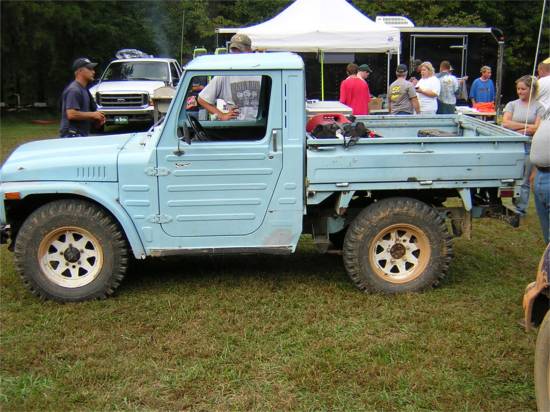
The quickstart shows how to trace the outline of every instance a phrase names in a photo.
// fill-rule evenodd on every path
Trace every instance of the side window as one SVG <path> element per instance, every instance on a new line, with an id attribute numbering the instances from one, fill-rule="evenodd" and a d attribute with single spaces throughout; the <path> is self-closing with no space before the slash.
<path id="1" fill-rule="evenodd" d="M 180 116 L 180 120 L 191 115 L 195 118 L 210 140 L 261 140 L 266 136 L 272 84 L 270 76 L 232 75 L 230 76 L 197 76 L 193 77 L 188 88 Z M 193 130 L 198 126 L 194 125 Z"/>
<path id="2" fill-rule="evenodd" d="M 170 63 L 170 68 L 173 85 L 173 86 L 177 86 L 179 83 L 180 78 L 179 73 L 176 67 L 175 63 Z"/>

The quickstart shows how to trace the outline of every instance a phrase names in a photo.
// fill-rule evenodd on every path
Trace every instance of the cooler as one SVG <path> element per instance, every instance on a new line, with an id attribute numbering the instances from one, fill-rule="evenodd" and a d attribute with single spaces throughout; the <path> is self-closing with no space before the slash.
<path id="1" fill-rule="evenodd" d="M 307 120 L 308 120 L 317 115 L 327 113 L 337 113 L 342 114 L 345 116 L 352 115 L 352 109 L 348 106 L 341 103 L 337 101 L 328 101 L 310 100 L 306 100 L 306 110 Z"/>

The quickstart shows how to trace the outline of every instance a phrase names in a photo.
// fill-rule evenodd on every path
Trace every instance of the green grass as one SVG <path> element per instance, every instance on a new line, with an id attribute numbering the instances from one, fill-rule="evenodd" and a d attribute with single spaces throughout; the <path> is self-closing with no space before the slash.
<path id="1" fill-rule="evenodd" d="M 0 277 L 0 407 L 4 410 L 252 410 L 516 411 L 535 410 L 533 375 L 534 333 L 526 334 L 516 323 L 522 316 L 521 299 L 525 285 L 533 279 L 544 246 L 533 207 L 521 228 L 515 229 L 493 220 L 475 221 L 472 241 L 455 240 L 455 256 L 448 276 L 439 288 L 422 294 L 394 296 L 368 295 L 357 291 L 346 276 L 340 257 L 315 254 L 310 237 L 303 237 L 297 254 L 288 257 L 262 256 L 195 257 L 146 261 L 125 279 L 116 296 L 107 300 L 64 305 L 40 301 L 27 291 L 14 271 L 12 256 L 4 246 L 0 251 L 2 270 Z M 11 144 L 27 138 L 23 124 L 2 122 L 2 134 Z"/>

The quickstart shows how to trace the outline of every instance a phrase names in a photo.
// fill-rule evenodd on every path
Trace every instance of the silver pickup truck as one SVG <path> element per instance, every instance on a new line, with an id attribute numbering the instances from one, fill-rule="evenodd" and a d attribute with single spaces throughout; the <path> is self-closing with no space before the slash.
<path id="1" fill-rule="evenodd" d="M 155 90 L 164 86 L 176 87 L 179 82 L 182 71 L 181 67 L 175 59 L 165 58 L 145 58 L 118 59 L 111 62 L 102 75 L 98 83 L 92 87 L 90 91 L 100 111 L 104 113 L 108 124 L 123 124 L 143 122 L 152 122 L 154 118 L 154 108 L 152 98 Z"/>

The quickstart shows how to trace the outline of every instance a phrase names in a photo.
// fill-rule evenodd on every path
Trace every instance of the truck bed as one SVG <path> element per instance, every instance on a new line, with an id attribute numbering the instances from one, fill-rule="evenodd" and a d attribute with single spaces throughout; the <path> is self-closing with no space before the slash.
<path id="1" fill-rule="evenodd" d="M 498 187 L 517 184 L 522 179 L 525 159 L 524 144 L 528 138 L 510 130 L 463 115 L 438 115 L 430 116 L 358 116 L 356 121 L 363 121 L 368 128 L 383 137 L 359 139 L 354 145 L 347 146 L 345 141 L 336 138 L 322 139 L 307 135 L 307 162 L 308 190 L 316 192 L 340 190 L 380 190 L 401 189 Z M 435 129 L 456 134 L 452 137 L 416 137 L 421 129 Z"/>

